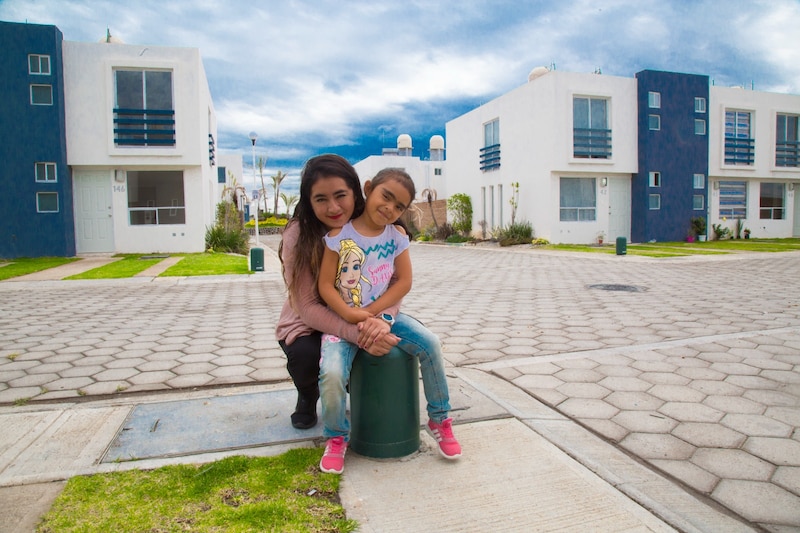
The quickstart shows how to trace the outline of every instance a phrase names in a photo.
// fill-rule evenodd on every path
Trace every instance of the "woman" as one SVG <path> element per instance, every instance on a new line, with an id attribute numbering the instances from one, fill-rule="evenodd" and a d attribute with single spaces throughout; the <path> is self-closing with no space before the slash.
<path id="1" fill-rule="evenodd" d="M 283 306 L 276 330 L 276 335 L 287 358 L 287 368 L 299 394 L 295 410 L 291 416 L 292 426 L 306 430 L 317 424 L 316 404 L 320 394 L 318 387 L 321 331 L 334 334 L 367 349 L 374 355 L 385 355 L 400 340 L 389 332 L 390 326 L 382 320 L 374 318 L 356 325 L 347 323 L 321 301 L 316 290 L 318 273 L 324 248 L 323 237 L 330 229 L 342 227 L 347 221 L 363 212 L 365 203 L 356 171 L 345 159 L 334 155 L 323 155 L 312 158 L 306 163 L 301 176 L 300 199 L 292 218 L 285 228 L 279 251 L 288 298 Z"/>
<path id="2" fill-rule="evenodd" d="M 287 368 L 299 393 L 295 411 L 291 417 L 293 426 L 302 429 L 312 428 L 317 422 L 316 405 L 319 395 L 319 369 L 321 332 L 334 335 L 356 344 L 374 355 L 385 355 L 401 340 L 390 332 L 392 326 L 383 318 L 373 317 L 358 324 L 350 324 L 324 305 L 317 292 L 317 281 L 324 248 L 323 237 L 329 230 L 342 227 L 352 218 L 364 212 L 365 202 L 357 172 L 345 159 L 332 153 L 311 158 L 306 164 L 301 174 L 300 199 L 292 218 L 285 228 L 279 252 L 289 296 L 283 307 L 276 330 L 276 336 L 288 359 Z M 386 310 L 394 319 L 420 362 L 426 396 L 429 400 L 428 410 L 431 418 L 445 423 L 427 428 L 438 443 L 440 453 L 449 460 L 460 456 L 460 446 L 452 434 L 450 417 L 443 420 L 449 410 L 449 395 L 444 376 L 443 358 L 439 339 L 412 317 L 397 312 L 399 305 Z M 343 460 L 346 443 L 340 451 Z"/>

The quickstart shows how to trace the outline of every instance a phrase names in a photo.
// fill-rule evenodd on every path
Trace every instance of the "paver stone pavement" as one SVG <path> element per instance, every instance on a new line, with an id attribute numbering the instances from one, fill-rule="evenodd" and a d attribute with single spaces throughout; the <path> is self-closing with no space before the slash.
<path id="1" fill-rule="evenodd" d="M 412 245 L 415 286 L 404 302 L 403 310 L 421 320 L 441 338 L 451 379 L 478 382 L 481 376 L 507 384 L 493 400 L 515 418 L 630 498 L 673 525 L 678 523 L 634 475 L 620 483 L 613 465 L 617 455 L 595 452 L 606 445 L 682 491 L 683 495 L 734 518 L 737 524 L 773 531 L 800 530 L 800 253 L 655 258 L 550 252 L 524 247 Z M 0 282 L 0 405 L 0 418 L 24 424 L 20 414 L 60 403 L 89 405 L 94 401 L 129 401 L 148 394 L 216 393 L 232 386 L 288 385 L 284 356 L 274 339 L 274 328 L 285 294 L 276 255 L 277 238 L 265 238 L 265 271 L 254 275 L 85 281 L 21 280 Z M 537 402 L 553 419 L 523 417 L 504 397 L 518 394 Z M 491 427 L 469 419 L 464 434 L 476 439 Z M 24 439 L 0 446 L 0 458 L 20 452 Z M 112 408 L 104 424 L 117 431 L 121 412 Z M 701 519 L 682 529 L 706 530 Z M 9 466 L 0 464 L 0 485 Z"/>

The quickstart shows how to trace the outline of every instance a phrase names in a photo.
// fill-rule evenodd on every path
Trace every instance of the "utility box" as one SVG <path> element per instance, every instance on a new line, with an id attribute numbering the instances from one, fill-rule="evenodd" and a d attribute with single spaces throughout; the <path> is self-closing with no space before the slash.
<path id="1" fill-rule="evenodd" d="M 250 249 L 250 271 L 264 271 L 264 252 L 263 248 L 256 247 Z"/>
<path id="2" fill-rule="evenodd" d="M 627 251 L 627 244 L 626 237 L 617 237 L 616 242 L 616 255 L 626 255 Z"/>

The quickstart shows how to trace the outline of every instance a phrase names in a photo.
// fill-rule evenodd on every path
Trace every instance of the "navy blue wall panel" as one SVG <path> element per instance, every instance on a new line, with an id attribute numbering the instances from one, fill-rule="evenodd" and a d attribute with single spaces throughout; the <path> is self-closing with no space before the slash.
<path id="1" fill-rule="evenodd" d="M 691 217 L 706 216 L 707 201 L 708 147 L 708 114 L 709 76 L 645 70 L 636 74 L 637 82 L 638 128 L 638 152 L 639 170 L 632 180 L 631 240 L 635 242 L 660 241 L 677 241 L 685 239 L 690 227 Z M 661 108 L 650 108 L 648 98 L 650 91 L 660 93 Z M 661 194 L 661 207 L 657 211 L 649 208 L 649 194 Z M 661 187 L 649 187 L 649 172 L 661 172 Z M 654 131 L 649 129 L 649 115 L 660 115 L 660 130 Z M 695 132 L 695 119 L 706 120 L 706 134 L 698 136 Z M 693 195 L 704 195 L 704 210 L 693 210 Z M 705 178 L 705 189 L 694 189 L 694 174 L 703 174 Z M 695 97 L 705 98 L 706 112 L 701 114 L 695 111 Z"/>
<path id="2" fill-rule="evenodd" d="M 0 80 L 0 139 L 0 159 L 3 163 L 0 184 L 0 258 L 55 256 L 75 256 L 75 243 L 71 173 L 67 165 L 65 125 L 62 53 L 63 36 L 55 26 L 0 22 L 0 71 L 4 72 Z M 30 84 L 52 85 L 53 105 L 31 105 Z M 36 192 L 54 192 L 58 194 L 58 213 L 37 213 Z M 50 56 L 50 75 L 29 75 L 28 60 L 29 53 Z M 57 182 L 40 183 L 35 181 L 35 162 L 49 162 L 57 164 Z"/>

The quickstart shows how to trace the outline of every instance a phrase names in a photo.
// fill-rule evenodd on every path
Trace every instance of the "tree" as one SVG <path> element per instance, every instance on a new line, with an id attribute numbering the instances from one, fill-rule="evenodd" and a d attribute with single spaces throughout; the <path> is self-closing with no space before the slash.
<path id="1" fill-rule="evenodd" d="M 281 183 L 287 176 L 279 170 L 276 175 L 272 176 L 274 193 L 274 215 L 277 215 L 278 203 L 279 191 Z"/>
<path id="2" fill-rule="evenodd" d="M 259 171 L 261 184 L 260 197 L 257 203 L 256 208 L 258 214 L 260 201 L 263 197 L 264 205 L 264 213 L 267 209 L 265 189 L 265 185 L 263 173 L 266 162 L 266 158 L 258 156 L 257 165 Z"/>
<path id="3" fill-rule="evenodd" d="M 426 188 L 420 193 L 421 197 L 426 198 L 433 221 L 435 227 L 437 231 L 439 227 L 435 217 L 435 215 L 432 204 L 436 199 L 437 194 L 435 189 L 430 188 Z"/>
<path id="4" fill-rule="evenodd" d="M 287 195 L 284 193 L 280 193 L 280 197 L 284 203 L 286 207 L 286 213 L 287 217 L 290 217 L 292 208 L 297 204 L 299 200 L 299 196 L 295 195 Z"/>
<path id="5" fill-rule="evenodd" d="M 466 194 L 458 193 L 452 195 L 447 201 L 447 209 L 453 214 L 453 221 L 452 225 L 454 230 L 464 235 L 469 235 L 472 230 L 472 223 L 473 211 L 471 203 L 471 198 Z"/>
<path id="6" fill-rule="evenodd" d="M 227 195 L 230 201 L 239 211 L 243 211 L 243 203 L 248 201 L 245 187 L 239 184 L 235 176 L 232 172 L 228 171 L 228 184 L 223 188 L 221 196 L 224 200 Z"/>
<path id="7" fill-rule="evenodd" d="M 518 206 L 519 198 L 519 182 L 511 182 L 512 191 L 512 195 L 509 201 L 511 207 L 511 225 L 514 226 L 516 214 Z"/>

